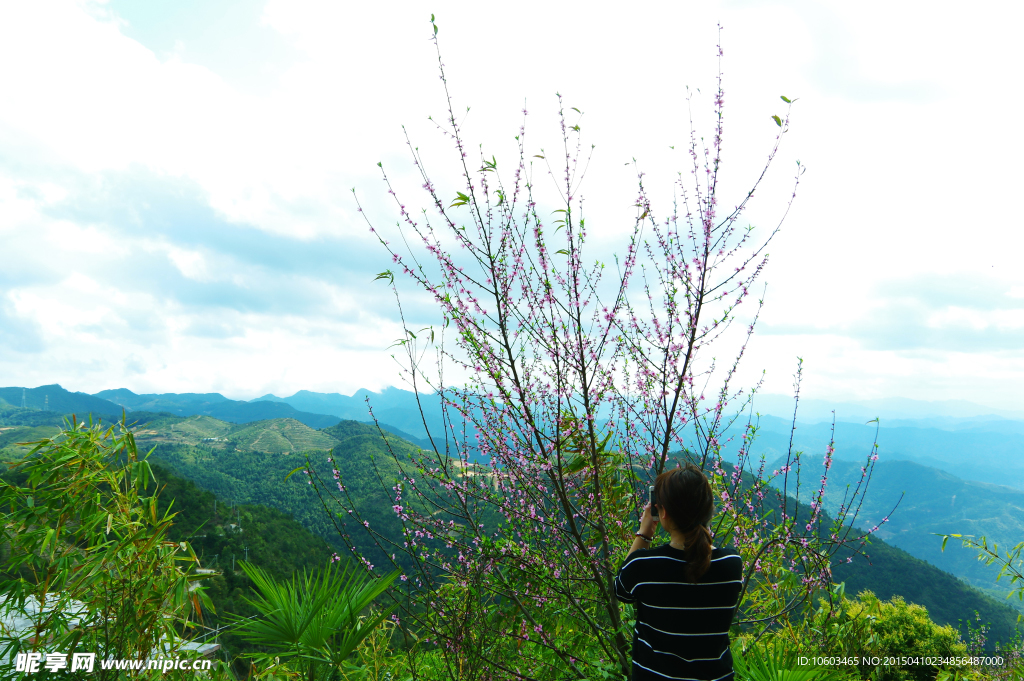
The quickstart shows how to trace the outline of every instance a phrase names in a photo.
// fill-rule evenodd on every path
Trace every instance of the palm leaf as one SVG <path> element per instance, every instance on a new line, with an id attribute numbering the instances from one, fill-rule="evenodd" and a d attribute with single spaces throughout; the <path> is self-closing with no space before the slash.
<path id="1" fill-rule="evenodd" d="M 735 674 L 737 681 L 835 681 L 846 678 L 846 673 L 839 669 L 802 665 L 798 664 L 798 651 L 781 639 L 774 639 L 770 643 L 759 645 L 755 644 L 743 651 L 739 645 L 734 645 L 732 650 Z"/>
<path id="2" fill-rule="evenodd" d="M 240 566 L 252 582 L 257 593 L 244 599 L 260 613 L 257 620 L 230 615 L 234 629 L 244 640 L 282 653 L 285 658 L 295 659 L 318 669 L 311 669 L 314 677 L 338 667 L 391 612 L 393 608 L 370 616 L 359 616 L 398 577 L 398 570 L 382 578 L 372 578 L 357 567 L 336 568 L 333 564 L 321 570 L 294 574 L 290 580 L 279 582 L 260 568 L 243 561 Z"/>

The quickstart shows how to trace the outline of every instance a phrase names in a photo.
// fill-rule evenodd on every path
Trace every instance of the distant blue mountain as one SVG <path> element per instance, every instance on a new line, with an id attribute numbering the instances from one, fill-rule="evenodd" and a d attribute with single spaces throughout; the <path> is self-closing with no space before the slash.
<path id="1" fill-rule="evenodd" d="M 855 479 L 877 436 L 880 460 L 861 520 L 872 525 L 889 512 L 901 492 L 907 492 L 902 505 L 879 536 L 982 587 L 991 582 L 991 573 L 960 547 L 947 547 L 947 553 L 940 552 L 934 532 L 988 533 L 1001 542 L 1016 542 L 1023 526 L 1019 509 L 1024 507 L 1024 421 L 1006 418 L 1014 412 L 986 413 L 984 407 L 965 402 L 934 403 L 896 400 L 831 405 L 802 399 L 796 430 L 792 431 L 792 398 L 759 395 L 755 407 L 759 432 L 752 449 L 755 457 L 764 457 L 771 469 L 779 466 L 793 436 L 793 450 L 804 452 L 804 482 L 815 487 L 821 472 L 821 461 L 832 434 L 831 420 L 835 411 L 835 464 L 828 503 L 830 508 L 840 503 L 833 494 Z M 122 410 L 172 413 L 181 416 L 202 414 L 238 424 L 273 418 L 292 418 L 315 428 L 330 427 L 340 420 L 371 421 L 370 408 L 382 428 L 426 448 L 427 427 L 441 446 L 444 430 L 440 400 L 437 395 L 416 395 L 400 388 L 386 388 L 379 392 L 362 389 L 350 395 L 301 391 L 284 398 L 269 394 L 248 402 L 230 399 L 218 393 L 138 394 L 126 389 L 105 390 L 93 395 L 69 392 L 57 384 L 34 388 L 0 387 L 0 402 L 20 408 L 23 397 L 29 410 L 47 407 L 55 413 L 119 417 Z M 734 461 L 745 419 L 739 419 L 724 439 L 726 460 Z M 880 423 L 865 423 L 879 415 Z"/>
<path id="2" fill-rule="evenodd" d="M 325 428 L 336 424 L 340 420 L 324 413 L 312 413 L 299 410 L 289 404 L 278 402 L 251 402 L 231 400 L 218 393 L 197 394 L 193 393 L 136 394 L 129 390 L 123 388 L 101 391 L 95 396 L 121 406 L 115 407 L 119 413 L 122 407 L 132 411 L 166 412 L 180 416 L 205 415 L 234 423 L 243 423 L 276 418 L 292 418 L 314 428 Z"/>
<path id="3" fill-rule="evenodd" d="M 145 409 L 149 406 L 162 403 L 177 405 L 184 404 L 211 404 L 229 402 L 233 401 L 218 393 L 176 393 L 154 394 L 136 394 L 125 388 L 103 390 L 94 395 L 135 410 Z"/>
<path id="4" fill-rule="evenodd" d="M 378 422 L 407 433 L 416 439 L 421 446 L 428 436 L 427 427 L 435 437 L 443 437 L 444 429 L 440 399 L 437 395 L 419 395 L 423 410 L 423 416 L 414 393 L 389 386 L 379 393 L 364 389 L 357 390 L 351 397 L 337 393 L 319 393 L 303 390 L 285 398 L 269 395 L 254 399 L 251 404 L 262 402 L 284 403 L 300 410 L 317 413 L 329 414 L 340 419 L 370 422 L 375 418 Z"/>
<path id="5" fill-rule="evenodd" d="M 945 471 L 961 479 L 1005 485 L 1024 490 L 1024 447 L 1019 436 L 1024 429 L 1022 421 L 980 421 L 975 427 L 956 430 L 942 430 L 935 428 L 881 426 L 877 428 L 880 461 L 910 461 Z M 876 424 L 838 422 L 835 427 L 835 458 L 862 462 L 869 454 L 876 437 Z M 787 453 L 792 422 L 772 416 L 762 416 L 759 420 L 760 428 L 752 450 L 757 457 L 763 455 L 768 462 L 774 462 Z M 793 438 L 794 451 L 802 451 L 810 461 L 821 462 L 831 435 L 831 423 L 798 423 Z M 725 447 L 726 460 L 733 460 L 739 445 L 741 427 L 738 423 L 731 434 L 734 438 Z"/>
<path id="6" fill-rule="evenodd" d="M 837 459 L 860 460 L 867 456 L 875 439 L 876 424 L 864 422 L 881 416 L 878 432 L 879 454 L 884 461 L 906 460 L 943 470 L 963 479 L 1011 486 L 1024 490 L 1024 450 L 1019 437 L 1024 434 L 1024 420 L 1011 420 L 998 414 L 985 414 L 986 407 L 963 401 L 929 402 L 897 399 L 835 405 Z M 437 438 L 444 432 L 440 401 L 436 395 L 420 395 L 423 411 L 422 417 L 414 393 L 390 386 L 379 393 L 362 389 L 351 395 L 300 391 L 289 397 L 266 395 L 251 402 L 287 404 L 301 411 L 329 414 L 338 418 L 370 422 L 370 406 L 378 422 L 416 438 L 416 443 L 426 447 L 427 432 L 423 422 Z M 787 451 L 792 420 L 793 399 L 777 395 L 760 395 L 754 409 L 764 415 L 759 418 L 760 430 L 753 452 L 772 462 Z M 802 400 L 793 446 L 820 460 L 830 437 L 832 412 L 823 401 Z M 741 418 L 727 436 L 735 436 L 726 446 L 726 456 L 734 456 L 745 420 Z"/>
<path id="7" fill-rule="evenodd" d="M 0 387 L 0 401 L 14 407 L 22 407 L 23 397 L 26 409 L 47 410 L 63 414 L 76 414 L 80 420 L 85 419 L 91 414 L 111 417 L 120 415 L 123 410 L 118 404 L 103 398 L 79 392 L 69 392 L 57 383 L 34 388 L 14 387 Z"/>
<path id="8" fill-rule="evenodd" d="M 808 423 L 831 422 L 834 416 L 838 422 L 864 422 L 878 417 L 885 423 L 897 421 L 919 421 L 918 425 L 954 431 L 965 425 L 1008 419 L 1024 421 L 1024 412 L 994 408 L 962 400 L 926 401 L 903 398 L 888 398 L 849 402 L 834 402 L 817 399 L 802 398 L 799 403 L 798 420 Z M 776 394 L 758 394 L 754 402 L 754 411 L 790 420 L 793 416 L 794 397 Z"/>

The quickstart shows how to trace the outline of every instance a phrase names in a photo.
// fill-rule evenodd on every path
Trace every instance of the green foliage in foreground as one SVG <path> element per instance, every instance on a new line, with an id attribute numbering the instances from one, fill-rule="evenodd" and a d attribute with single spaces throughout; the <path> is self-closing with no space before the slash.
<path id="1" fill-rule="evenodd" d="M 933 623 L 925 609 L 898 598 L 883 602 L 870 592 L 863 592 L 855 599 L 847 598 L 837 589 L 838 607 L 831 615 L 825 604 L 800 624 L 775 629 L 756 641 L 748 634 L 735 635 L 732 652 L 737 681 L 853 681 L 863 679 L 874 681 L 1007 681 L 1022 678 L 1024 671 L 1019 651 L 1005 655 L 1008 662 L 1004 667 L 986 667 L 955 663 L 886 665 L 858 664 L 865 658 L 917 657 L 956 658 L 978 655 L 979 651 L 963 640 L 954 628 Z M 394 638 L 397 628 L 392 622 L 385 622 L 366 637 L 351 659 L 352 663 L 339 678 L 364 681 L 394 681 L 411 679 L 477 681 L 476 670 L 470 665 L 452 667 L 441 650 L 423 645 L 407 648 L 396 648 Z M 494 660 L 512 670 L 519 665 L 515 649 L 502 654 Z M 261 669 L 269 673 L 287 671 L 287 666 L 275 666 L 266 658 Z M 611 671 L 608 676 L 595 677 L 609 680 L 621 678 Z M 839 664 L 835 658 L 858 661 L 851 664 Z"/>
<path id="2" fill-rule="evenodd" d="M 1024 602 L 1024 542 L 1019 543 L 1009 549 L 1000 549 L 999 545 L 986 536 L 976 537 L 971 535 L 954 534 L 950 535 L 942 535 L 942 549 L 945 550 L 949 537 L 961 539 L 963 547 L 973 550 L 976 554 L 977 560 L 988 566 L 994 566 L 998 569 L 997 580 L 1007 577 L 1012 590 L 1008 597 Z"/>
<path id="3" fill-rule="evenodd" d="M 36 426 L 20 426 L 0 428 L 0 457 L 6 460 L 20 459 L 30 452 L 32 447 L 25 444 L 29 442 L 34 442 L 53 437 L 60 433 L 60 428 L 48 425 L 38 425 Z"/>
<path id="4" fill-rule="evenodd" d="M 805 679 L 871 679 L 875 681 L 952 681 L 956 679 L 1019 679 L 1024 672 L 1019 638 L 1014 648 L 1000 651 L 1007 663 L 1002 666 L 969 665 L 964 658 L 984 656 L 978 638 L 965 641 L 956 629 L 932 622 L 926 609 L 897 596 L 885 602 L 869 591 L 862 591 L 856 599 L 848 599 L 839 587 L 834 594 L 838 607 L 831 610 L 823 599 L 818 610 L 802 622 L 775 630 L 755 642 L 748 634 L 734 638 L 733 651 L 738 680 L 761 681 L 797 681 Z M 890 663 L 904 657 L 906 662 Z M 879 664 L 864 662 L 878 659 Z"/>
<path id="5" fill-rule="evenodd" d="M 314 572 L 296 574 L 289 580 L 280 582 L 256 567 L 243 562 L 242 567 L 258 591 L 257 595 L 245 600 L 259 612 L 258 618 L 235 617 L 236 630 L 242 638 L 271 651 L 255 658 L 262 667 L 284 665 L 299 672 L 307 681 L 333 681 L 341 678 L 346 669 L 357 671 L 356 667 L 347 662 L 351 654 L 372 631 L 390 614 L 391 610 L 379 611 L 365 617 L 360 615 L 398 576 L 397 571 L 378 579 L 369 578 L 360 568 L 338 569 L 332 564 Z"/>
<path id="6" fill-rule="evenodd" d="M 736 677 L 739 681 L 842 681 L 848 679 L 860 678 L 858 674 L 834 667 L 828 667 L 817 665 L 801 665 L 799 650 L 782 637 L 776 636 L 763 643 L 753 644 L 744 650 L 740 641 L 734 641 L 732 652 Z"/>
<path id="7" fill-rule="evenodd" d="M 48 605 L 35 620 L 34 636 L 43 651 L 99 652 L 101 657 L 141 658 L 182 638 L 215 638 L 233 654 L 260 657 L 275 647 L 267 636 L 244 639 L 238 632 L 224 629 L 228 622 L 253 623 L 252 616 L 267 615 L 266 600 L 255 596 L 252 577 L 262 588 L 305 572 L 330 567 L 333 550 L 282 512 L 257 505 L 231 505 L 138 455 L 132 433 L 120 426 L 106 429 L 80 424 L 38 444 L 27 458 L 14 460 L 0 483 L 3 594 L 16 611 L 35 598 Z M 332 614 L 333 623 L 315 619 L 323 641 L 303 653 L 324 655 L 338 663 L 357 645 L 390 610 L 366 621 L 358 613 L 396 576 L 371 582 L 328 569 L 323 584 L 333 595 L 329 602 L 312 604 L 321 615 Z M 11 637 L 0 643 L 11 653 L 32 649 L 33 642 Z M 118 671 L 97 669 L 98 678 L 117 678 Z M 201 565 L 219 572 L 200 576 L 193 570 Z M 242 565 L 246 549 L 254 564 Z M 341 636 L 330 626 L 346 624 Z M 197 579 L 205 580 L 205 588 L 193 588 Z"/>
<path id="8" fill-rule="evenodd" d="M 863 658 L 924 657 L 946 658 L 967 656 L 969 649 L 953 626 L 941 626 L 933 622 L 924 607 L 907 602 L 899 596 L 884 602 L 869 591 L 860 593 L 856 600 L 842 598 L 839 614 L 835 621 L 827 621 L 827 613 L 824 609 L 818 613 L 814 623 L 819 628 L 834 627 L 832 636 L 828 639 L 831 646 L 828 652 L 838 656 Z M 936 668 L 926 665 L 886 668 L 880 677 L 886 681 L 905 681 L 933 679 Z M 862 666 L 861 671 L 864 677 L 875 668 Z M 959 669 L 957 665 L 943 665 L 942 669 Z"/>
<path id="9" fill-rule="evenodd" d="M 23 486 L 0 481 L 0 546 L 4 547 L 0 588 L 5 611 L 29 619 L 32 631 L 6 635 L 0 642 L 0 658 L 14 659 L 16 652 L 55 651 L 97 653 L 97 658 L 142 659 L 154 654 L 172 653 L 210 603 L 193 570 L 198 561 L 189 544 L 170 540 L 171 514 L 158 512 L 158 501 L 149 464 L 137 451 L 132 433 L 121 425 L 108 428 L 72 422 L 59 436 L 36 443 L 22 468 Z M 117 679 L 118 671 L 97 669 L 95 679 Z"/>

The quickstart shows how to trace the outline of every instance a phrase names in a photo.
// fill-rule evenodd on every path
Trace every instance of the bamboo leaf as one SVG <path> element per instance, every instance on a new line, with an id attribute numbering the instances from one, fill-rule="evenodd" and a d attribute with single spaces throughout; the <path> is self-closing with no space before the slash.
<path id="1" fill-rule="evenodd" d="M 302 470 L 303 470 L 307 469 L 305 465 L 296 468 L 290 472 L 285 476 L 284 481 L 286 481 L 294 474 Z"/>

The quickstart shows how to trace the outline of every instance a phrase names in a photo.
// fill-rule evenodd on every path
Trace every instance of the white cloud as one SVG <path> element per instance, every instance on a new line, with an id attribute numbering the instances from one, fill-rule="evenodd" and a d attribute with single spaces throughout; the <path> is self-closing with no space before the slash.
<path id="1" fill-rule="evenodd" d="M 410 208 L 420 189 L 400 129 L 404 123 L 440 187 L 454 192 L 458 178 L 452 155 L 425 116 L 444 113 L 426 14 L 417 3 L 266 2 L 257 28 L 292 50 L 258 55 L 256 38 L 224 40 L 236 53 L 176 32 L 184 22 L 138 26 L 118 16 L 118 5 L 53 1 L 4 4 L 0 14 L 0 83 L 8 102 L 0 111 L 0 233 L 8 246 L 0 256 L 0 315 L 44 332 L 31 344 L 0 333 L 0 368 L 11 384 L 58 381 L 92 390 L 123 383 L 155 390 L 220 390 L 258 394 L 302 388 L 350 390 L 387 384 L 396 374 L 384 349 L 396 336 L 390 301 L 368 281 L 389 264 L 355 211 L 349 190 L 356 186 L 373 221 L 387 226 L 395 216 L 374 164 L 381 160 Z M 958 4 L 804 2 L 653 3 L 636 12 L 525 1 L 510 8 L 448 1 L 434 7 L 456 108 L 471 106 L 465 130 L 507 166 L 526 100 L 530 152 L 557 144 L 554 91 L 582 110 L 585 139 L 598 144 L 584 189 L 596 245 L 607 252 L 630 219 L 635 180 L 625 162 L 636 157 L 663 212 L 689 129 L 685 85 L 701 89 L 693 108 L 699 126 L 709 122 L 717 21 L 724 25 L 726 112 L 725 205 L 742 195 L 769 149 L 781 93 L 797 98 L 792 132 L 747 218 L 760 225 L 773 225 L 782 211 L 798 157 L 808 167 L 795 206 L 771 251 L 765 330 L 746 361 L 752 372 L 768 367 L 772 390 L 786 392 L 794 355 L 807 356 L 810 395 L 834 399 L 888 395 L 940 399 L 987 395 L 1016 409 L 1023 353 L 1012 345 L 1024 323 L 1019 309 L 991 301 L 1020 296 L 1020 216 L 1008 203 L 1020 184 L 1024 138 L 1017 122 L 1016 28 L 1023 10 L 1016 3 Z M 932 300 L 899 298 L 886 283 L 943 279 L 999 281 L 1002 288 L 968 291 L 966 303 L 944 288 Z M 77 350 L 105 357 L 87 374 L 71 360 Z"/>
<path id="2" fill-rule="evenodd" d="M 178 248 L 171 247 L 168 251 L 168 256 L 173 263 L 184 276 L 191 279 L 202 282 L 206 282 L 211 280 L 210 272 L 206 259 L 201 253 Z"/>

